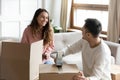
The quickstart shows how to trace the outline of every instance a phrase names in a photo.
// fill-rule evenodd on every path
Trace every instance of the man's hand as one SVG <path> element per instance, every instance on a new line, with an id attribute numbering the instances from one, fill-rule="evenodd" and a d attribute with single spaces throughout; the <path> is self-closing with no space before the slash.
<path id="1" fill-rule="evenodd" d="M 83 72 L 79 72 L 78 74 L 73 77 L 73 80 L 90 80 L 84 76 Z"/>

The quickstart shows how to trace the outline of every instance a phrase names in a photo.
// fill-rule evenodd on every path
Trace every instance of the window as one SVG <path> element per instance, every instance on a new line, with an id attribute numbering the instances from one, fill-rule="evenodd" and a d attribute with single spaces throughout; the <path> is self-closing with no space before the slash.
<path id="1" fill-rule="evenodd" d="M 99 20 L 100 22 L 101 20 L 102 26 L 102 30 L 103 32 L 107 32 L 108 20 L 108 8 L 109 0 L 73 0 L 72 5 L 72 7 L 71 16 L 72 14 L 71 19 L 71 27 L 74 28 L 81 29 L 82 25 L 83 27 L 84 21 L 87 17 L 88 18 L 95 18 Z"/>
<path id="2" fill-rule="evenodd" d="M 35 10 L 39 7 L 40 3 L 41 0 L 0 0 L 0 37 L 10 37 L 21 38 L 24 30 L 30 22 L 34 14 Z"/>

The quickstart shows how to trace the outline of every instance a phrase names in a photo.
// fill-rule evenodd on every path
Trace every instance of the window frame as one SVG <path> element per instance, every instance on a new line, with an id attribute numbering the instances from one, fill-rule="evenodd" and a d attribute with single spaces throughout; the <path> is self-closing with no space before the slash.
<path id="1" fill-rule="evenodd" d="M 70 24 L 70 28 L 75 29 L 81 30 L 81 27 L 83 26 L 75 26 L 74 23 L 74 11 L 78 9 L 83 10 L 91 10 L 104 11 L 108 11 L 108 5 L 94 4 L 86 4 L 74 3 L 74 0 L 72 0 L 71 14 L 71 18 L 70 21 L 71 19 Z M 101 33 L 106 35 L 107 33 L 107 31 L 102 31 Z"/>

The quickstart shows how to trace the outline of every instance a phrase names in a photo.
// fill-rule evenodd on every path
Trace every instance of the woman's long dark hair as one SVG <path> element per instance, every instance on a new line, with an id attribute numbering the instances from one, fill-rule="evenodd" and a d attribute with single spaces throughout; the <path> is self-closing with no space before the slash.
<path id="1" fill-rule="evenodd" d="M 43 27 L 42 34 L 42 38 L 44 41 L 43 45 L 44 44 L 45 45 L 49 43 L 53 40 L 53 30 L 50 24 L 49 18 L 48 16 L 48 21 L 46 25 Z M 46 9 L 42 9 L 41 8 L 37 9 L 30 24 L 29 26 L 31 27 L 31 30 L 34 37 L 35 35 L 39 30 L 39 25 L 37 19 L 39 15 L 43 12 L 44 12 L 48 13 L 49 16 L 49 14 L 47 10 Z"/>

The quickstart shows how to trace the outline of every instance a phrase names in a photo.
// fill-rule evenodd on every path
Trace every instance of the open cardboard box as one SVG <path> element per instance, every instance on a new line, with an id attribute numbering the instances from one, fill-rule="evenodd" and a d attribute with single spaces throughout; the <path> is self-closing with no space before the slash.
<path id="1" fill-rule="evenodd" d="M 47 64 L 40 64 L 39 68 L 40 66 L 39 73 L 39 80 L 73 80 L 73 76 L 77 74 L 78 74 L 79 70 L 75 64 L 63 64 L 62 68 L 55 67 L 57 66 L 54 64 L 53 65 Z"/>
<path id="2" fill-rule="evenodd" d="M 42 62 L 42 54 L 43 44 L 43 40 L 42 40 L 35 42 L 30 45 L 28 44 L 24 44 L 16 42 L 2 42 L 1 49 L 1 62 L 0 69 L 1 67 L 0 72 L 0 79 L 7 80 L 34 80 L 34 78 L 36 78 L 39 74 L 39 64 L 43 63 Z"/>

